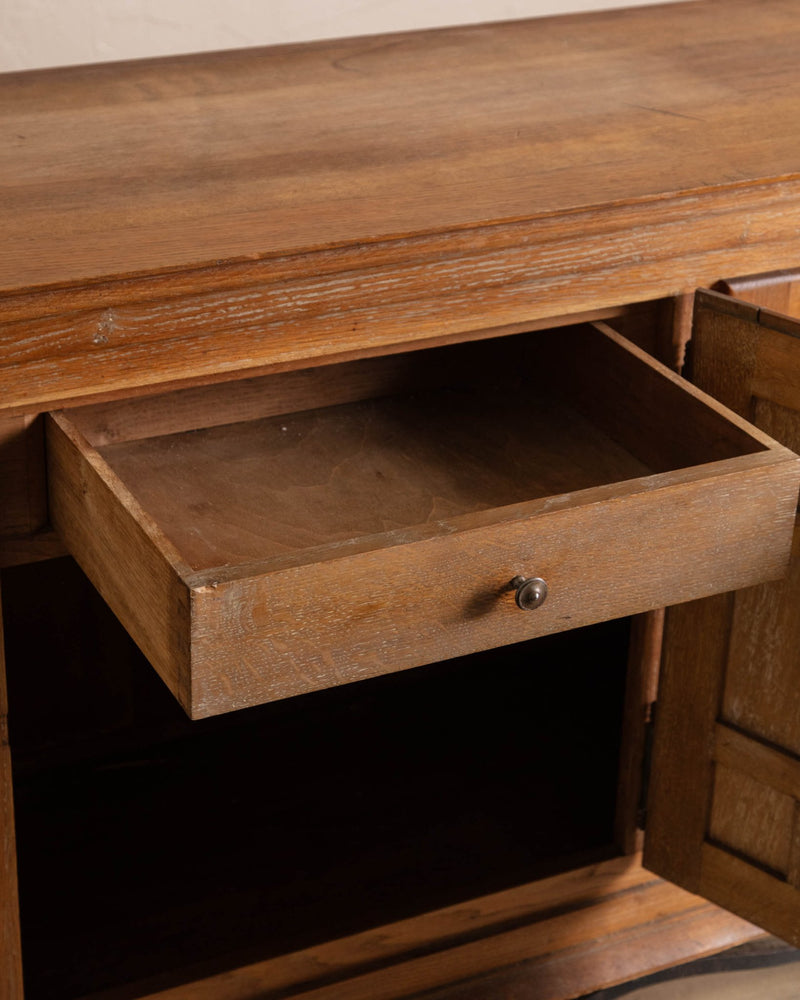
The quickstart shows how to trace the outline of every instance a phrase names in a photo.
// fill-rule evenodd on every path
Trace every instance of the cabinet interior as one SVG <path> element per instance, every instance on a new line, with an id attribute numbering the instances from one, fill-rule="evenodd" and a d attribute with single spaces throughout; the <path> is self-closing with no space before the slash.
<path id="1" fill-rule="evenodd" d="M 189 722 L 75 564 L 63 559 L 3 571 L 16 804 L 26 996 L 61 1000 L 151 975 L 175 982 L 186 968 L 213 970 L 297 949 L 611 856 L 629 622 L 619 620 L 199 722 Z"/>

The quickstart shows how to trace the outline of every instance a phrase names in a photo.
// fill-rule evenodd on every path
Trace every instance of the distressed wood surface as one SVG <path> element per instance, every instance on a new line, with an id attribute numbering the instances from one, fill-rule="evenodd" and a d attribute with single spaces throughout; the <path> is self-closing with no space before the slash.
<path id="1" fill-rule="evenodd" d="M 4 230 L 0 267 L 3 313 L 0 406 L 34 410 L 78 398 L 322 359 L 674 294 L 728 275 L 792 266 L 800 217 L 800 139 L 785 125 L 800 113 L 800 81 L 795 58 L 800 34 L 791 0 L 764 0 L 753 14 L 752 0 L 703 0 L 690 4 L 128 63 L 13 74 L 0 79 L 0 113 L 8 140 L 0 153 Z"/>
<path id="2" fill-rule="evenodd" d="M 142 983 L 131 994 L 151 1000 L 266 1000 L 295 997 L 305 1000 L 398 1000 L 434 987 L 483 975 L 502 967 L 526 961 L 523 983 L 530 1000 L 563 1000 L 589 989 L 611 984 L 750 939 L 761 933 L 756 928 L 652 877 L 632 858 L 620 858 L 489 896 L 265 962 L 253 964 L 183 986 L 155 990 Z M 82 1000 L 123 1000 L 126 991 L 112 990 Z"/>
<path id="3" fill-rule="evenodd" d="M 553 335 L 458 347 L 452 369 L 448 350 L 422 369 L 429 380 L 439 368 L 454 380 L 427 396 L 424 391 L 292 415 L 93 447 L 63 413 L 49 423 L 51 500 L 54 522 L 77 559 L 187 710 L 196 718 L 621 616 L 776 577 L 784 569 L 797 492 L 798 460 L 612 332 L 587 327 Z M 547 602 L 533 614 L 518 612 L 509 583 L 515 575 L 543 575 L 551 588 Z M 346 377 L 336 391 L 355 394 L 398 377 L 414 386 L 413 369 L 389 359 L 386 371 L 369 362 L 365 380 Z M 295 399 L 294 375 L 286 392 L 269 392 L 275 401 Z M 85 421 L 91 436 L 104 436 L 90 418 Z M 509 386 L 508 367 L 522 380 Z"/>
<path id="4" fill-rule="evenodd" d="M 48 417 L 47 429 L 51 516 L 57 531 L 114 612 L 126 625 L 132 620 L 144 623 L 134 634 L 137 643 L 182 705 L 190 700 L 189 648 L 185 638 L 190 600 L 179 574 L 189 570 L 147 514 L 141 511 L 122 483 L 101 463 L 70 424 L 57 414 Z"/>
<path id="5" fill-rule="evenodd" d="M 800 847 L 800 769 L 800 714 L 796 695 L 800 673 L 798 653 L 798 602 L 800 598 L 800 530 L 795 524 L 789 571 L 785 578 L 725 597 L 669 610 L 658 710 L 651 802 L 644 863 L 662 875 L 703 894 L 796 945 L 800 944 Z M 704 291 L 696 296 L 694 370 L 697 383 L 791 447 L 800 445 L 800 322 L 762 307 Z M 763 283 L 743 282 L 743 296 L 754 283 L 757 296 L 790 302 L 791 290 L 777 288 L 774 279 Z"/>
<path id="6" fill-rule="evenodd" d="M 0 995 L 6 1000 L 23 1000 L 22 960 L 18 903 L 17 868 L 11 757 L 8 734 L 8 709 L 2 615 L 2 606 L 0 602 Z"/>

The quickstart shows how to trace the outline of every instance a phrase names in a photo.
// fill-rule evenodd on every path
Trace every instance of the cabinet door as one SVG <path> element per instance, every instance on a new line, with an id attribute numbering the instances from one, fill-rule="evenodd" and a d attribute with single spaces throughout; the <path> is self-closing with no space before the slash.
<path id="1" fill-rule="evenodd" d="M 796 945 L 800 945 L 800 531 L 796 523 L 789 572 L 786 579 L 669 608 L 657 709 L 643 863 L 655 872 L 723 906 Z M 800 452 L 800 322 L 712 292 L 700 292 L 696 298 L 693 339 L 694 379 L 703 389 L 794 450 Z"/>

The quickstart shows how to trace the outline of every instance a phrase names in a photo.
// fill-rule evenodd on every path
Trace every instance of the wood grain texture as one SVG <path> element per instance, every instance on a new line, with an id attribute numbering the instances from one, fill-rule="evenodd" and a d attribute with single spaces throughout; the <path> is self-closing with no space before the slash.
<path id="1" fill-rule="evenodd" d="M 381 355 L 348 362 L 331 361 L 312 368 L 290 369 L 259 376 L 159 393 L 138 394 L 72 409 L 71 418 L 93 447 L 252 419 L 446 384 L 456 375 L 465 377 L 470 356 L 474 357 L 478 346 L 442 349 L 438 340 L 424 342 L 411 351 L 401 345 L 385 350 Z M 613 320 L 614 329 L 640 347 L 653 353 L 666 316 L 673 315 L 670 300 L 607 308 L 587 315 L 557 316 L 498 329 L 475 331 L 458 339 L 471 344 L 476 340 L 491 339 L 498 342 L 515 334 L 544 329 L 550 330 L 587 321 Z M 502 370 L 499 360 L 493 361 L 493 369 Z M 501 348 L 494 349 L 502 357 Z"/>
<path id="2" fill-rule="evenodd" d="M 22 960 L 18 900 L 17 867 L 11 757 L 8 734 L 8 710 L 2 616 L 2 604 L 0 600 L 0 994 L 6 1000 L 23 1000 Z"/>
<path id="3" fill-rule="evenodd" d="M 0 249 L 0 411 L 21 418 L 55 405 L 185 387 L 176 415 L 130 406 L 146 434 L 193 430 L 210 396 L 193 394 L 203 384 L 543 326 L 547 317 L 603 313 L 627 302 L 682 295 L 666 345 L 683 344 L 689 292 L 724 275 L 795 266 L 800 222 L 800 139 L 790 126 L 800 113 L 799 28 L 793 0 L 701 0 L 695 3 L 556 19 L 10 76 L 0 81 L 3 245 Z M 475 648 L 698 595 L 780 572 L 795 474 L 758 449 L 698 474 L 674 471 L 673 456 L 682 436 L 694 457 L 703 452 L 687 424 L 671 423 L 690 403 L 667 412 L 667 442 L 648 466 L 666 469 L 635 490 L 602 484 L 580 499 L 561 495 L 497 513 L 466 509 L 434 528 L 402 527 L 395 536 L 328 542 L 277 561 L 197 574 L 87 441 L 60 415 L 49 424 L 54 523 L 186 707 L 201 715 Z M 399 950 L 384 971 L 332 952 L 321 955 L 322 979 L 271 965 L 265 976 L 309 997 L 374 1000 L 417 992 L 534 953 L 542 958 L 544 998 L 555 1000 L 706 945 L 729 924 L 704 910 L 669 931 L 661 958 L 644 957 L 678 895 L 657 883 L 571 902 L 577 912 L 548 911 L 529 926 L 484 923 L 482 941 L 448 940 L 431 955 Z M 731 601 L 724 598 L 672 614 L 668 675 L 687 681 L 686 720 L 670 708 L 665 732 L 694 777 L 682 775 L 662 756 L 663 774 L 673 785 L 661 815 L 687 815 L 684 832 L 652 833 L 654 855 L 680 860 L 691 883 L 734 903 L 753 894 L 747 913 L 776 918 L 756 894 L 774 892 L 781 927 L 795 919 L 796 902 L 781 882 L 708 845 L 697 860 L 712 806 L 695 779 L 710 779 L 713 726 L 723 696 L 720 676 L 691 676 L 724 659 Z M 758 377 L 759 353 L 776 355 L 757 392 L 747 385 L 744 400 L 768 399 L 776 430 L 795 390 L 783 342 L 749 337 L 746 313 L 730 305 L 741 335 L 729 350 Z M 556 584 L 533 628 L 522 615 L 505 623 L 509 576 L 529 566 Z M 250 997 L 264 995 L 262 970 L 185 989 Z M 637 959 L 618 965 L 594 940 L 599 927 L 616 943 L 640 941 Z M 629 414 L 609 429 L 639 456 L 642 426 Z M 264 638 L 284 670 L 277 680 L 262 666 Z M 634 375 L 602 391 L 626 400 Z M 38 552 L 30 524 L 14 552 Z M 722 431 L 719 447 L 740 449 L 742 434 Z M 785 331 L 786 321 L 762 309 L 757 319 Z M 732 406 L 739 409 L 738 383 L 723 373 Z M 249 419 L 258 389 L 240 401 Z M 384 954 L 373 938 L 369 960 Z M 772 521 L 786 529 L 780 546 Z"/>
<path id="4" fill-rule="evenodd" d="M 551 500 L 509 509 L 502 523 L 481 525 L 476 514 L 431 538 L 386 535 L 379 546 L 349 553 L 332 547 L 323 562 L 317 549 L 315 563 L 279 569 L 274 563 L 244 567 L 233 574 L 221 569 L 187 578 L 192 587 L 194 711 L 201 715 L 354 680 L 644 610 L 739 585 L 783 570 L 787 547 L 774 527 L 794 504 L 795 476 L 782 485 L 775 482 L 775 469 L 730 469 L 728 474 L 682 483 L 670 472 L 641 490 L 634 487 L 600 488 L 567 498 L 559 510 Z M 551 589 L 546 603 L 530 615 L 518 612 L 508 582 L 517 573 L 543 575 Z M 762 520 L 751 502 L 755 494 L 771 495 L 775 489 L 779 506 Z M 703 560 L 710 543 L 715 549 L 713 564 Z"/>
<path id="5" fill-rule="evenodd" d="M 793 695 L 798 682 L 800 627 L 798 604 L 800 600 L 800 530 L 796 528 L 793 558 L 787 576 L 781 580 L 760 586 L 739 594 L 732 626 L 732 638 L 727 668 L 722 715 L 725 720 L 750 733 L 794 753 L 800 753 L 800 709 Z"/>
<path id="6" fill-rule="evenodd" d="M 594 993 L 596 984 L 605 988 L 710 954 L 762 936 L 759 930 L 718 908 L 709 906 L 687 914 L 665 916 L 630 932 L 623 932 L 609 940 L 602 940 L 567 954 L 556 954 L 545 960 L 522 962 L 510 968 L 426 995 L 424 1000 L 495 1000 L 499 997 L 519 998 L 523 1000 L 562 1000 Z"/>
<path id="7" fill-rule="evenodd" d="M 775 873 L 785 877 L 789 872 L 796 801 L 759 780 L 717 762 L 714 774 L 714 783 L 708 832 L 709 839 Z"/>
<path id="8" fill-rule="evenodd" d="M 741 302 L 725 303 L 711 293 L 698 294 L 694 367 L 697 383 L 790 447 L 800 449 L 800 323 Z M 745 730 L 797 753 L 800 749 L 800 709 L 791 693 L 797 689 L 800 617 L 797 612 L 800 588 L 800 531 L 795 529 L 792 564 L 785 579 L 738 594 L 727 666 L 723 712 L 724 718 Z M 729 308 L 736 311 L 735 317 L 720 311 Z"/>
<path id="9" fill-rule="evenodd" d="M 790 0 L 760 2 L 755 33 L 751 0 L 702 0 L 673 10 L 639 9 L 286 47 L 9 75 L 0 81 L 0 105 L 9 137 L 0 160 L 5 241 L 0 260 L 4 313 L 0 394 L 3 407 L 43 408 L 60 400 L 234 373 L 356 352 L 681 293 L 725 275 L 792 266 L 800 211 L 800 142 L 786 126 L 800 108 L 800 85 L 794 59 L 798 32 Z"/>
<path id="10" fill-rule="evenodd" d="M 659 684 L 658 717 L 653 748 L 651 783 L 647 806 L 648 817 L 643 859 L 644 865 L 695 892 L 700 892 L 701 850 L 707 833 L 713 770 L 711 752 L 715 725 L 721 701 L 734 596 L 729 593 L 667 609 L 664 646 Z"/>
<path id="11" fill-rule="evenodd" d="M 147 1000 L 268 1000 L 293 997 L 304 1000 L 391 1000 L 418 995 L 421 990 L 479 976 L 500 967 L 524 961 L 531 963 L 527 985 L 534 1000 L 565 1000 L 593 984 L 610 985 L 676 962 L 744 941 L 760 933 L 757 929 L 643 873 L 635 858 L 615 860 L 529 885 L 293 954 L 173 988 L 146 993 Z M 122 1000 L 121 991 L 109 991 L 82 1000 Z M 139 985 L 134 995 L 142 996 L 147 984 Z"/>
<path id="12" fill-rule="evenodd" d="M 546 372 L 541 378 L 581 412 L 590 416 L 611 437 L 646 462 L 655 471 L 664 471 L 750 453 L 761 447 L 771 447 L 771 442 L 719 405 L 715 398 L 700 392 L 688 382 L 621 337 L 605 323 L 599 322 L 590 326 L 581 326 L 570 331 L 570 336 L 557 336 L 546 344 L 532 338 L 528 341 L 530 364 L 538 363 Z"/>
<path id="13" fill-rule="evenodd" d="M 785 580 L 741 591 L 724 601 L 707 601 L 675 611 L 676 630 L 667 632 L 656 742 L 653 828 L 648 830 L 644 862 L 660 873 L 754 921 L 793 943 L 800 941 L 800 900 L 797 895 L 797 751 L 800 746 L 800 717 L 797 706 L 798 661 L 796 639 L 800 534 L 795 527 L 789 573 Z M 798 443 L 800 399 L 796 384 L 800 367 L 800 323 L 752 305 L 703 292 L 696 295 L 694 373 L 698 384 L 792 444 Z M 692 649 L 688 629 L 699 639 Z"/>
<path id="14" fill-rule="evenodd" d="M 713 898 L 721 905 L 780 937 L 796 947 L 800 946 L 800 910 L 797 903 L 798 890 L 795 886 L 712 844 L 705 844 L 702 849 L 702 874 L 699 891 L 708 898 Z"/>
<path id="15" fill-rule="evenodd" d="M 519 337 L 267 377 L 240 388 L 184 391 L 173 408 L 169 396 L 135 402 L 76 410 L 74 418 L 113 469 L 195 570 L 259 561 L 288 552 L 334 545 L 363 536 L 430 525 L 465 514 L 747 454 L 765 446 L 766 442 L 612 331 L 583 326 L 553 333 Z M 190 427 L 203 417 L 215 426 L 190 434 L 164 434 L 183 420 Z M 226 421 L 277 413 L 281 415 L 229 426 Z M 316 402 L 341 404 L 300 413 L 293 412 Z M 161 435 L 155 439 L 141 436 L 149 429 Z"/>
<path id="16" fill-rule="evenodd" d="M 630 11 L 413 33 L 7 76 L 3 81 L 4 120 L 14 139 L 4 151 L 0 176 L 9 189 L 8 252 L 0 272 L 0 288 L 87 281 L 101 275 L 152 271 L 277 252 L 370 242 L 415 232 L 447 232 L 491 220 L 529 218 L 593 205 L 647 200 L 671 192 L 742 186 L 751 181 L 790 176 L 800 168 L 796 139 L 783 128 L 798 108 L 798 83 L 793 71 L 797 31 L 790 2 L 776 0 L 760 5 L 758 33 L 752 31 L 752 6 L 743 0 L 707 1 L 677 10 Z M 645 88 L 637 69 L 644 60 L 650 68 Z M 54 161 L 64 165 L 56 177 L 44 166 Z M 758 59 L 757 44 L 772 58 Z"/>
<path id="17" fill-rule="evenodd" d="M 189 650 L 185 638 L 189 599 L 177 573 L 187 568 L 146 514 L 142 513 L 121 482 L 116 481 L 82 437 L 58 414 L 51 414 L 47 421 L 49 487 L 51 514 L 59 534 L 115 613 L 121 618 L 139 646 L 183 706 L 190 704 Z"/>
<path id="18" fill-rule="evenodd" d="M 792 797 L 800 801 L 800 761 L 797 756 L 781 750 L 774 746 L 755 739 L 723 723 L 719 723 L 715 728 L 714 759 L 719 763 L 748 775 L 782 794 Z"/>
<path id="19" fill-rule="evenodd" d="M 214 428 L 90 448 L 65 415 L 52 425 L 51 496 L 57 526 L 101 593 L 114 580 L 116 611 L 158 669 L 198 717 L 645 610 L 777 576 L 782 571 L 796 500 L 798 461 L 612 332 L 583 326 L 571 331 L 471 345 L 446 351 L 347 368 L 336 398 L 412 377 L 418 363 L 424 381 L 450 379 L 443 388 Z M 517 613 L 508 583 L 519 574 L 546 576 L 552 594 L 535 615 Z M 121 532 L 115 547 L 85 526 L 109 505 L 116 489 L 121 500 L 102 531 Z M 292 374 L 287 393 L 268 391 L 270 406 L 294 399 L 299 382 Z M 95 511 L 80 500 L 85 477 L 98 486 Z M 140 584 L 130 588 L 119 568 L 133 559 Z M 592 418 L 588 425 L 566 403 Z M 714 562 L 701 558 L 712 545 Z"/>
<path id="20" fill-rule="evenodd" d="M 549 316 L 589 312 L 684 291 L 688 283 L 709 284 L 740 266 L 767 267 L 795 253 L 796 220 L 790 215 L 800 196 L 800 184 L 787 183 L 737 191 L 734 198 L 711 194 L 700 209 L 697 197 L 654 202 L 659 219 L 649 219 L 640 206 L 620 206 L 542 219 L 529 226 L 516 223 L 434 239 L 437 245 L 423 250 L 416 240 L 398 241 L 383 263 L 375 252 L 365 273 L 363 248 L 327 251 L 293 262 L 300 272 L 282 280 L 278 263 L 262 263 L 269 275 L 252 276 L 255 265 L 216 268 L 208 272 L 208 293 L 194 271 L 185 288 L 166 290 L 167 278 L 138 279 L 94 287 L 83 309 L 74 308 L 80 293 L 47 292 L 47 302 L 30 295 L 3 305 L 9 321 L 0 332 L 0 340 L 9 368 L 0 371 L 3 407 L 24 412 L 97 395 L 122 394 L 146 385 L 159 386 L 239 376 L 254 370 L 347 358 L 432 340 L 457 340 L 489 328 L 537 323 Z M 770 233 L 770 242 L 755 239 L 752 248 L 741 248 L 743 216 L 755 222 L 753 232 Z M 226 276 L 233 285 L 216 288 Z"/>
<path id="21" fill-rule="evenodd" d="M 309 563 L 309 553 L 372 536 L 426 530 L 430 532 L 465 515 L 648 475 L 651 470 L 587 422 L 550 398 L 515 399 L 453 391 L 315 410 L 239 425 L 98 449 L 103 458 L 158 523 L 194 571 L 208 571 L 298 553 L 297 562 Z"/>

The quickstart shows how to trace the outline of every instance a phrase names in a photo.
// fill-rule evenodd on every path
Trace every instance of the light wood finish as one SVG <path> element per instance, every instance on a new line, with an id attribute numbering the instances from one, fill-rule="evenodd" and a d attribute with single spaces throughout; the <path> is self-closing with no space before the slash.
<path id="1" fill-rule="evenodd" d="M 2 614 L 2 604 L 0 600 L 0 995 L 6 1000 L 23 1000 L 22 961 L 20 934 L 12 777 L 8 727 L 8 703 L 7 699 Z"/>
<path id="2" fill-rule="evenodd" d="M 202 716 L 644 610 L 781 574 L 785 563 L 786 532 L 793 520 L 799 463 L 612 332 L 580 327 L 565 333 L 493 342 L 472 350 L 421 357 L 388 364 L 389 383 L 421 364 L 425 372 L 447 369 L 453 384 L 437 390 L 214 428 L 92 448 L 64 413 L 49 422 L 51 516 L 68 546 L 190 714 Z M 518 612 L 508 583 L 517 574 L 545 576 L 552 594 L 535 615 Z M 335 398 L 388 382 L 374 364 L 347 368 Z M 294 375 L 285 394 L 271 391 L 269 401 L 296 400 Z M 574 546 L 575 537 L 591 537 L 593 548 Z M 713 537 L 715 560 L 701 560 Z"/>
<path id="3" fill-rule="evenodd" d="M 446 987 L 441 991 L 423 994 L 425 1000 L 495 1000 L 499 997 L 518 997 L 522 1000 L 562 1000 L 592 995 L 599 983 L 606 987 L 658 972 L 667 967 L 684 963 L 761 936 L 761 932 L 724 911 L 709 905 L 689 913 L 665 914 L 649 923 L 612 935 L 571 951 L 521 963 L 493 974 L 479 977 L 458 987 Z"/>
<path id="4" fill-rule="evenodd" d="M 748 917 L 795 944 L 800 944 L 800 899 L 797 889 L 800 718 L 796 694 L 800 680 L 798 605 L 800 601 L 800 528 L 795 527 L 791 567 L 787 578 L 723 598 L 671 610 L 668 619 L 665 656 L 659 699 L 653 791 L 645 848 L 645 863 L 654 870 Z M 696 382 L 794 447 L 800 445 L 800 323 L 751 305 L 705 291 L 696 297 L 694 367 Z"/>
<path id="5" fill-rule="evenodd" d="M 762 0 L 754 38 L 752 0 L 702 0 L 689 4 L 285 47 L 8 75 L 0 83 L 6 142 L 0 162 L 0 188 L 6 192 L 0 271 L 4 319 L 0 399 L 3 407 L 43 408 L 60 400 L 191 379 L 334 356 L 676 294 L 728 274 L 753 273 L 796 265 L 800 145 L 791 128 L 800 108 L 795 62 L 799 34 L 791 0 Z"/>
<path id="6" fill-rule="evenodd" d="M 702 0 L 563 18 L 15 75 L 0 79 L 2 240 L 0 251 L 0 433 L 13 441 L 46 410 L 93 402 L 92 413 L 55 415 L 48 426 L 54 523 L 181 702 L 199 716 L 614 615 L 637 612 L 779 574 L 789 542 L 795 462 L 625 348 L 598 362 L 614 335 L 556 333 L 558 364 L 541 378 L 556 398 L 551 431 L 514 456 L 523 471 L 548 458 L 537 499 L 519 498 L 495 467 L 487 500 L 460 482 L 444 516 L 420 500 L 440 493 L 434 462 L 419 462 L 416 481 L 395 454 L 388 470 L 415 489 L 389 490 L 395 527 L 335 508 L 339 529 L 324 515 L 270 531 L 270 551 L 236 505 L 207 552 L 170 537 L 185 525 L 177 502 L 163 522 L 135 492 L 156 477 L 125 485 L 111 466 L 167 450 L 174 434 L 228 448 L 237 420 L 275 432 L 289 413 L 345 409 L 348 435 L 322 431 L 323 450 L 354 440 L 360 414 L 394 411 L 378 399 L 407 388 L 406 351 L 423 347 L 430 363 L 412 372 L 415 392 L 445 395 L 433 349 L 457 341 L 490 341 L 579 319 L 619 319 L 642 345 L 678 367 L 693 288 L 729 275 L 796 268 L 800 207 L 800 116 L 799 31 L 794 0 Z M 536 955 L 541 1000 L 559 1000 L 754 933 L 743 924 L 654 881 L 587 895 L 566 877 L 537 885 L 520 915 L 513 900 L 482 922 L 469 901 L 458 926 L 422 916 L 385 940 L 374 932 L 183 989 L 182 998 L 223 988 L 258 996 L 264 982 L 335 1000 L 404 995 Z M 788 656 L 770 655 L 772 695 L 727 635 L 742 637 L 760 609 L 726 595 L 683 605 L 669 614 L 663 738 L 654 769 L 673 797 L 650 802 L 653 816 L 684 822 L 678 831 L 652 819 L 647 848 L 688 883 L 759 920 L 791 921 L 798 879 L 797 808 L 784 810 L 783 833 L 769 849 L 787 870 L 788 883 L 736 857 L 733 850 L 708 841 L 709 822 L 723 839 L 734 839 L 736 792 L 714 804 L 709 797 L 716 767 L 758 783 L 792 771 L 796 680 Z M 797 386 L 784 339 L 754 336 L 748 308 L 728 302 L 725 334 L 711 332 L 708 355 L 728 358 L 717 383 L 725 402 L 746 412 L 792 443 Z M 17 450 L 0 487 L 0 563 L 7 565 L 60 552 Z M 543 571 L 556 586 L 533 620 L 513 608 L 507 582 L 516 572 Z M 626 851 L 638 843 L 631 825 L 641 716 L 627 742 L 617 831 Z M 600 415 L 601 460 L 548 467 L 575 428 Z M 639 712 L 653 678 L 646 670 L 629 685 L 629 705 Z M 718 735 L 722 702 L 727 734 L 748 723 L 746 753 Z M 540 430 L 545 417 L 524 395 L 506 395 Z M 448 439 L 461 456 L 482 451 L 456 427 Z M 547 337 L 537 332 L 524 363 L 534 371 Z M 787 331 L 791 323 L 761 308 L 761 325 Z M 496 436 L 510 421 L 490 417 L 480 431 Z M 262 669 L 265 644 L 279 665 L 271 676 Z M 642 651 L 656 647 L 654 631 L 636 640 Z M 659 414 L 639 404 L 671 399 Z M 777 719 L 759 717 L 775 701 Z M 325 972 L 309 976 L 315 955 Z"/>
<path id="7" fill-rule="evenodd" d="M 248 966 L 182 986 L 146 993 L 146 1000 L 262 1000 L 281 997 L 308 1000 L 393 1000 L 416 995 L 420 990 L 467 979 L 523 961 L 531 962 L 528 986 L 536 1000 L 563 1000 L 591 986 L 607 986 L 700 954 L 736 944 L 762 933 L 755 927 L 705 905 L 702 901 L 643 872 L 636 857 L 620 858 L 499 893 L 276 959 Z M 117 1000 L 119 990 L 83 998 L 87 1000 Z M 139 985 L 135 995 L 142 996 L 148 984 Z"/>

